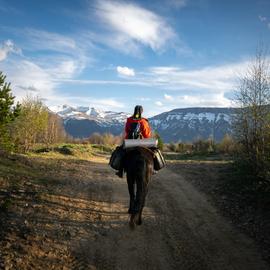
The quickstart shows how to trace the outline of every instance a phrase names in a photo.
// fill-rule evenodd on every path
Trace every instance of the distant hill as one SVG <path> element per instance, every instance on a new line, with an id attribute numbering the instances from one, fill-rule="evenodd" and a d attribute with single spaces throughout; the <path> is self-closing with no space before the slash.
<path id="1" fill-rule="evenodd" d="M 220 141 L 226 133 L 231 134 L 231 117 L 233 112 L 233 108 L 187 108 L 183 109 L 177 109 L 157 115 L 148 119 L 153 130 L 157 130 L 165 142 L 190 142 L 199 138 L 206 139 L 211 137 L 216 141 Z M 97 132 L 102 133 L 109 132 L 115 135 L 119 135 L 123 130 L 126 119 L 129 115 L 128 113 L 122 112 L 103 111 L 88 107 L 73 107 L 65 105 L 53 110 L 64 120 L 64 125 L 67 133 L 74 137 L 81 138 L 89 137 L 92 133 Z"/>

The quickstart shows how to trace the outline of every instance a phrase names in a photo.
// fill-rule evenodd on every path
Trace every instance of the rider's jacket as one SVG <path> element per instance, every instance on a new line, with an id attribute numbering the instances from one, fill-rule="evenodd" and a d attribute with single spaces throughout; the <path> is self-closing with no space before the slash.
<path id="1" fill-rule="evenodd" d="M 129 117 L 127 120 L 125 127 L 125 139 L 128 139 L 128 135 L 131 127 L 131 124 L 135 122 L 139 122 L 140 124 L 140 128 L 141 134 L 143 138 L 147 138 L 151 137 L 151 130 L 147 119 L 145 118 L 136 119 L 132 117 Z"/>

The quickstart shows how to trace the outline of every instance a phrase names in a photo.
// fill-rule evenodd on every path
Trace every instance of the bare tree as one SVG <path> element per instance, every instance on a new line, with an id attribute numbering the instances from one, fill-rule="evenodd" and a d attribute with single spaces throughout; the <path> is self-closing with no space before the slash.
<path id="1" fill-rule="evenodd" d="M 58 116 L 57 115 L 50 112 L 48 114 L 48 121 L 47 126 L 45 130 L 41 135 L 40 141 L 45 143 L 49 146 L 50 144 L 62 142 L 64 141 L 67 135 L 64 129 L 63 120 Z"/>
<path id="2" fill-rule="evenodd" d="M 11 135 L 13 140 L 19 151 L 26 152 L 36 143 L 37 143 L 42 135 L 46 129 L 48 122 L 48 112 L 47 108 L 38 97 L 27 96 L 22 102 L 21 107 L 21 113 L 18 118 L 14 121 L 10 127 L 11 131 Z"/>
<path id="3" fill-rule="evenodd" d="M 236 91 L 235 100 L 238 108 L 236 110 L 234 121 L 234 135 L 236 139 L 241 146 L 241 151 L 245 160 L 252 166 L 255 175 L 260 175 L 265 173 L 267 169 L 267 162 L 269 153 L 268 149 L 269 143 L 269 133 L 270 125 L 269 127 L 270 103 L 270 71 L 269 60 L 267 57 L 266 51 L 260 47 L 257 51 L 256 56 L 248 68 L 246 74 L 241 77 L 239 85 Z"/>

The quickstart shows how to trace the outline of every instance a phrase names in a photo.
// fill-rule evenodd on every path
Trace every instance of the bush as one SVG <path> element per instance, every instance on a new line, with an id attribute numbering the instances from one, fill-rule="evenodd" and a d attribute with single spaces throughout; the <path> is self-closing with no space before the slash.
<path id="1" fill-rule="evenodd" d="M 217 148 L 218 152 L 223 153 L 221 154 L 226 154 L 231 155 L 235 154 L 237 150 L 237 148 L 236 144 L 233 139 L 230 135 L 226 134 L 222 140 L 218 145 Z"/>
<path id="2" fill-rule="evenodd" d="M 89 143 L 93 144 L 104 145 L 112 146 L 119 145 L 122 143 L 122 136 L 118 135 L 119 136 L 115 136 L 109 133 L 101 134 L 97 133 L 93 133 L 88 139 L 86 139 Z"/>
<path id="3" fill-rule="evenodd" d="M 198 153 L 204 154 L 209 153 L 211 153 L 215 151 L 216 147 L 213 140 L 211 139 L 205 140 L 199 139 L 199 140 L 193 143 L 193 150 Z"/>

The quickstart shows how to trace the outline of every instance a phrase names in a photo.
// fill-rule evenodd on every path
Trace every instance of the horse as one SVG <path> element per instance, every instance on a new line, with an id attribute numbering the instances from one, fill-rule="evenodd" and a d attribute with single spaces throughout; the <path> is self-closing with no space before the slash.
<path id="1" fill-rule="evenodd" d="M 146 196 L 148 191 L 148 185 L 151 180 L 154 168 L 153 153 L 150 149 L 142 147 L 135 147 L 130 149 L 126 152 L 125 161 L 125 170 L 127 174 L 127 181 L 130 200 L 128 213 L 130 214 L 129 224 L 132 229 L 137 225 L 142 225 L 142 213 L 145 203 Z"/>

